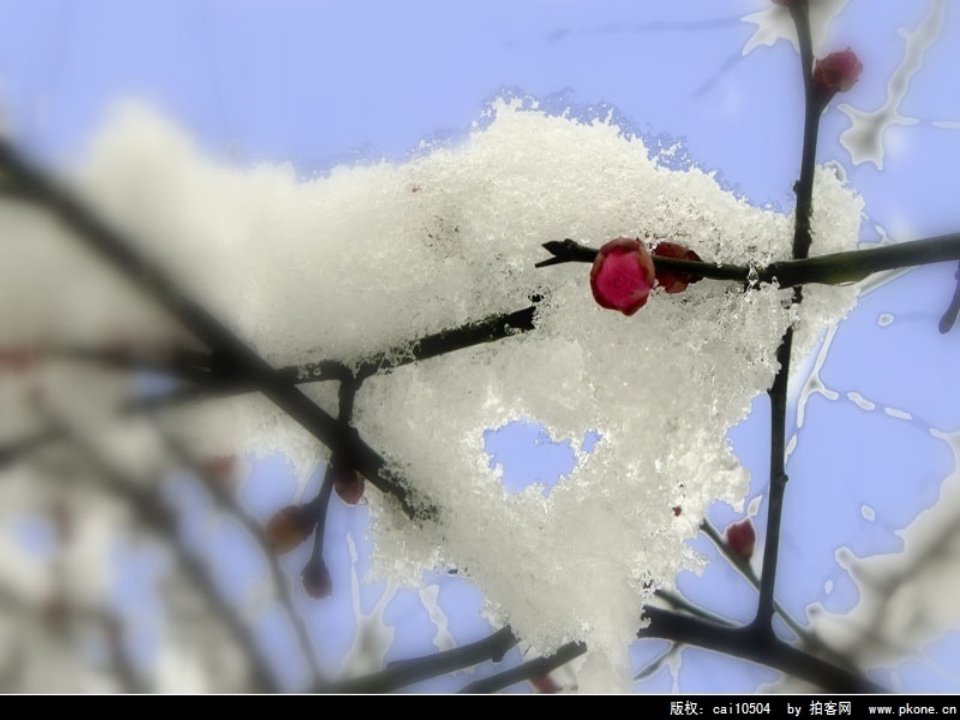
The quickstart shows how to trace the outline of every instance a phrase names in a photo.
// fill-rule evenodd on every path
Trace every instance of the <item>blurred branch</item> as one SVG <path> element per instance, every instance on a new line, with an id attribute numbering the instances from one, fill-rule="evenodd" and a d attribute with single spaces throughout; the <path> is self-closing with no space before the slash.
<path id="1" fill-rule="evenodd" d="M 406 485 L 388 473 L 386 460 L 362 439 L 354 428 L 332 417 L 295 387 L 289 376 L 275 370 L 250 347 L 185 292 L 155 263 L 140 253 L 128 239 L 109 226 L 72 194 L 26 162 L 6 140 L 0 139 L 0 168 L 5 184 L 16 189 L 15 197 L 29 199 L 50 211 L 90 249 L 151 297 L 207 346 L 216 360 L 257 389 L 328 447 L 346 449 L 359 472 L 380 490 L 395 497 L 408 517 L 430 516 L 436 509 L 413 501 Z M 453 331 L 442 332 L 422 338 L 417 345 L 421 360 L 482 342 L 489 342 L 532 327 L 533 311 L 528 308 L 505 316 L 492 316 Z M 373 357 L 364 368 L 368 372 L 381 371 L 392 364 L 387 355 Z"/>
<path id="2" fill-rule="evenodd" d="M 517 639 L 508 626 L 481 640 L 428 656 L 399 661 L 391 664 L 383 670 L 373 674 L 338 682 L 320 689 L 324 691 L 348 693 L 386 693 L 425 680 L 440 676 L 490 660 L 498 663 L 510 648 L 517 644 Z"/>
<path id="3" fill-rule="evenodd" d="M 50 358 L 91 363 L 102 367 L 126 371 L 138 371 L 158 373 L 171 377 L 198 383 L 210 382 L 212 378 L 211 357 L 209 353 L 193 351 L 180 347 L 174 347 L 162 352 L 152 351 L 134 347 L 127 348 L 109 347 L 87 347 L 67 345 L 47 348 L 43 349 L 43 355 Z"/>
<path id="4" fill-rule="evenodd" d="M 78 607 L 70 605 L 69 614 L 77 617 L 80 621 L 94 625 L 102 632 L 107 644 L 110 670 L 122 691 L 128 693 L 145 693 L 151 690 L 138 673 L 123 641 L 124 625 L 122 620 L 106 608 L 93 609 L 86 607 Z M 0 604 L 7 613 L 15 612 L 25 616 L 35 615 L 37 608 L 28 603 L 20 594 L 5 584 L 0 583 Z M 13 692 L 22 691 L 22 678 L 16 677 L 21 664 L 0 670 L 0 675 L 9 672 L 13 677 L 6 678 L 0 677 L 0 692 Z M 58 642 L 63 643 L 63 638 L 59 638 Z M 46 632 L 51 634 L 48 626 Z"/>
<path id="5" fill-rule="evenodd" d="M 276 374 L 292 385 L 334 380 L 342 381 L 353 376 L 359 381 L 376 374 L 478 345 L 492 342 L 535 329 L 534 320 L 536 305 L 515 312 L 492 314 L 480 320 L 428 335 L 409 343 L 405 343 L 360 360 L 353 371 L 342 361 L 322 360 L 283 367 L 276 370 Z M 259 387 L 255 378 L 244 377 L 233 369 L 226 368 L 210 356 L 207 376 L 195 386 L 180 388 L 168 394 L 135 401 L 134 405 L 155 408 L 181 404 L 188 402 L 257 391 Z"/>
<path id="6" fill-rule="evenodd" d="M 124 641 L 125 627 L 121 619 L 105 611 L 100 619 L 107 642 L 111 665 L 113 672 L 124 691 L 129 694 L 138 694 L 150 692 L 151 688 L 140 677 L 130 656 Z"/>
<path id="7" fill-rule="evenodd" d="M 480 320 L 424 336 L 411 344 L 390 349 L 363 360 L 357 366 L 355 374 L 360 379 L 412 363 L 429 359 L 478 345 L 492 342 L 535 329 L 536 304 L 517 311 L 488 315 Z M 311 377 L 313 365 L 299 365 L 295 370 L 300 378 Z M 534 303 L 539 299 L 534 296 Z"/>
<path id="8" fill-rule="evenodd" d="M 344 362 L 333 360 L 312 361 L 280 368 L 274 372 L 292 385 L 332 380 L 342 380 L 352 375 L 362 379 L 400 367 L 533 330 L 536 306 L 532 305 L 516 312 L 491 314 L 479 320 L 431 334 L 362 359 L 351 369 Z M 175 347 L 161 353 L 132 348 L 107 348 L 68 346 L 56 346 L 42 350 L 47 357 L 88 362 L 121 370 L 156 372 L 197 384 L 173 402 L 258 391 L 257 379 L 245 377 L 227 363 L 210 353 L 203 353 Z"/>
<path id="9" fill-rule="evenodd" d="M 204 485 L 211 494 L 220 509 L 236 519 L 256 542 L 267 561 L 273 585 L 280 603 L 293 629 L 299 648 L 307 663 L 315 682 L 320 682 L 322 677 L 309 631 L 303 619 L 295 608 L 287 576 L 275 552 L 266 542 L 261 525 L 243 509 L 235 496 L 224 487 L 222 483 L 190 455 L 186 448 L 175 436 L 160 427 L 158 422 L 158 431 L 173 456 L 193 474 L 204 481 Z"/>
<path id="10" fill-rule="evenodd" d="M 543 676 L 585 653 L 587 649 L 585 643 L 575 642 L 561 646 L 556 653 L 524 662 L 516 667 L 473 682 L 464 687 L 460 692 L 467 694 L 479 694 L 492 693 L 520 682 L 528 681 L 534 678 Z"/>
<path id="11" fill-rule="evenodd" d="M 255 692 L 277 692 L 280 688 L 272 670 L 263 655 L 251 630 L 241 618 L 238 612 L 220 593 L 213 578 L 200 558 L 190 550 L 179 536 L 176 517 L 158 493 L 115 468 L 93 447 L 78 434 L 67 428 L 66 431 L 78 452 L 96 473 L 101 487 L 112 495 L 124 501 L 137 515 L 144 525 L 167 542 L 173 551 L 179 567 L 214 613 L 227 627 L 237 644 L 243 651 L 249 666 Z"/>
<path id="12" fill-rule="evenodd" d="M 869 642 L 903 656 L 915 654 L 916 650 L 882 636 L 879 630 L 890 625 L 891 616 L 896 613 L 896 608 L 890 608 L 898 598 L 902 602 L 905 585 L 923 572 L 929 572 L 935 560 L 940 559 L 946 567 L 955 566 L 960 530 L 960 512 L 951 521 L 923 538 L 924 546 L 909 563 L 904 564 L 899 570 L 891 573 L 880 579 L 863 574 L 860 579 L 862 583 L 871 585 L 873 589 L 873 601 L 870 615 L 865 622 L 853 626 L 862 634 L 858 649 L 856 645 L 851 649 L 863 651 L 863 647 Z M 845 626 L 851 627 L 850 619 L 845 617 Z M 915 610 L 921 619 L 925 614 L 920 610 Z M 911 638 L 918 644 L 918 639 Z M 953 549 L 953 557 L 949 556 Z"/>
<path id="13" fill-rule="evenodd" d="M 274 370 L 265 360 L 183 290 L 160 267 L 138 251 L 133 243 L 112 228 L 74 196 L 21 158 L 8 141 L 0 139 L 0 169 L 12 183 L 58 218 L 90 250 L 118 271 L 178 320 L 219 358 L 223 359 L 245 377 L 255 380 L 257 388 L 292 418 L 328 447 L 348 447 L 357 464 L 357 469 L 382 491 L 394 496 L 411 519 L 423 513 L 425 509 L 414 505 L 406 487 L 386 473 L 387 461 L 362 440 L 355 429 L 336 420 Z"/>
<path id="14" fill-rule="evenodd" d="M 0 446 L 0 471 L 47 444 L 63 438 L 63 432 L 58 427 L 50 427 L 23 438 L 8 443 Z"/>

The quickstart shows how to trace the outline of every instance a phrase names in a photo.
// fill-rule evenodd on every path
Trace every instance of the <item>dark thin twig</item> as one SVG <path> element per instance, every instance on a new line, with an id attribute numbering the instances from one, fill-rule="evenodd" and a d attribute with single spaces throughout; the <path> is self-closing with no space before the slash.
<path id="1" fill-rule="evenodd" d="M 960 316 L 960 264 L 955 274 L 957 281 L 952 299 L 947 309 L 944 313 L 939 322 L 939 330 L 941 334 L 945 334 L 953 328 L 957 321 L 958 316 Z"/>
<path id="2" fill-rule="evenodd" d="M 692 603 L 678 594 L 662 589 L 657 589 L 654 594 L 678 610 L 681 610 L 695 617 L 712 622 L 719 625 L 723 625 L 731 627 L 736 627 L 733 623 Z"/>
<path id="3" fill-rule="evenodd" d="M 505 627 L 482 640 L 428 656 L 399 661 L 376 673 L 335 683 L 321 689 L 328 692 L 361 693 L 380 693 L 389 692 L 411 684 L 443 675 L 490 660 L 498 663 L 510 648 L 517 644 L 517 639 L 509 627 Z"/>
<path id="4" fill-rule="evenodd" d="M 785 438 L 787 391 L 793 333 L 791 326 L 785 334 L 777 351 L 779 368 L 773 385 L 768 392 L 771 403 L 771 437 L 767 529 L 764 544 L 764 551 L 757 612 L 754 622 L 755 630 L 764 633 L 773 633 L 772 621 L 774 609 L 774 590 L 776 578 L 783 499 L 788 478 L 785 471 Z"/>
<path id="5" fill-rule="evenodd" d="M 323 551 L 328 510 L 336 475 L 355 473 L 356 464 L 348 448 L 333 447 L 318 496 L 310 505 L 316 521 L 312 551 L 303 572 L 305 574 L 318 567 L 324 566 Z M 345 423 L 351 423 L 356 394 L 362 382 L 357 380 L 348 370 L 346 376 L 341 379 L 338 391 L 338 421 Z M 354 482 L 363 482 L 359 478 L 354 477 Z"/>
<path id="6" fill-rule="evenodd" d="M 836 285 L 859 281 L 874 273 L 947 261 L 960 260 L 960 232 L 944 235 L 870 248 L 827 254 L 810 258 L 779 261 L 754 268 L 742 265 L 698 262 L 656 256 L 652 259 L 658 269 L 671 270 L 718 280 L 734 281 L 747 285 L 751 282 L 751 270 L 756 270 L 755 283 L 777 283 L 782 289 L 808 284 L 821 284 Z M 537 264 L 538 267 L 570 262 L 592 263 L 598 250 L 568 239 L 561 242 L 556 241 L 543 244 L 555 257 Z"/>
<path id="7" fill-rule="evenodd" d="M 773 620 L 775 609 L 774 591 L 776 585 L 784 494 L 788 480 L 786 472 L 785 443 L 787 398 L 793 336 L 792 324 L 785 333 L 777 350 L 778 371 L 773 384 L 768 393 L 771 404 L 771 435 L 767 528 L 765 537 L 756 616 L 751 625 L 751 630 L 769 639 L 774 637 Z M 803 85 L 805 93 L 805 118 L 800 177 L 796 187 L 797 200 L 793 249 L 794 260 L 803 260 L 808 256 L 811 240 L 812 194 L 819 123 L 823 108 L 815 93 L 812 79 L 813 63 L 812 43 L 807 3 L 800 2 L 790 5 L 790 12 L 797 30 Z M 794 287 L 793 304 L 802 303 L 802 287 Z"/>
<path id="8" fill-rule="evenodd" d="M 634 682 L 645 680 L 657 673 L 667 660 L 672 656 L 679 652 L 683 645 L 676 643 L 670 643 L 668 648 L 658 656 L 649 662 L 636 674 L 632 677 Z"/>
<path id="9" fill-rule="evenodd" d="M 415 341 L 377 354 L 358 362 L 355 376 L 361 379 L 410 364 L 481 344 L 491 342 L 534 329 L 535 305 L 507 314 L 494 314 L 477 321 L 429 335 Z M 205 382 L 176 389 L 168 393 L 135 399 L 125 408 L 132 411 L 152 410 L 249 392 L 257 392 L 258 386 L 254 379 L 238 377 L 235 372 L 220 372 L 211 368 L 211 373 Z M 354 374 L 344 363 L 337 361 L 321 360 L 280 368 L 275 372 L 291 384 L 300 384 L 343 379 Z"/>
<path id="10" fill-rule="evenodd" d="M 95 362 L 123 369 L 156 371 L 197 383 L 174 389 L 166 393 L 131 399 L 120 408 L 121 413 L 150 412 L 194 402 L 260 390 L 256 379 L 237 377 L 236 369 L 231 369 L 212 355 L 184 352 L 175 359 L 153 358 L 143 355 L 90 348 L 57 348 L 56 354 L 65 358 Z M 515 312 L 490 315 L 480 320 L 425 336 L 407 345 L 383 352 L 361 361 L 356 376 L 361 378 L 480 344 L 492 342 L 533 329 L 536 305 Z M 277 369 L 275 374 L 289 384 L 298 384 L 343 379 L 352 375 L 351 369 L 339 361 L 323 360 Z M 50 442 L 61 439 L 61 435 L 53 430 L 46 430 L 0 447 L 0 469 Z"/>
<path id="11" fill-rule="evenodd" d="M 535 329 L 534 321 L 536 310 L 536 304 L 517 311 L 503 314 L 492 314 L 478 321 L 467 323 L 459 327 L 434 333 L 419 339 L 408 348 L 399 348 L 380 353 L 360 363 L 356 370 L 357 377 L 362 379 L 371 375 L 412 363 L 440 356 L 458 350 L 498 340 Z"/>
<path id="12" fill-rule="evenodd" d="M 558 649 L 555 653 L 547 657 L 541 657 L 522 663 L 516 667 L 473 682 L 464 687 L 460 692 L 468 694 L 479 694 L 492 693 L 520 682 L 528 681 L 539 676 L 543 676 L 585 653 L 587 648 L 584 643 L 577 642 L 567 644 Z"/>
<path id="13" fill-rule="evenodd" d="M 121 349 L 74 346 L 54 346 L 42 350 L 43 355 L 48 358 L 85 362 L 111 369 L 151 372 L 199 383 L 211 381 L 211 359 L 209 354 L 178 348 L 165 352 L 157 353 L 139 349 Z"/>
<path id="14" fill-rule="evenodd" d="M 815 90 L 812 77 L 814 61 L 808 6 L 806 2 L 795 2 L 790 5 L 790 13 L 797 30 L 802 79 L 805 97 L 805 117 L 800 176 L 796 187 L 797 203 L 795 215 L 793 258 L 801 260 L 808 256 L 811 243 L 812 198 L 815 170 L 815 162 L 820 120 L 824 107 L 823 101 L 819 98 Z"/>
<path id="15" fill-rule="evenodd" d="M 291 385 L 331 380 L 341 380 L 353 376 L 362 379 L 400 367 L 478 345 L 493 342 L 534 329 L 535 304 L 517 311 L 492 314 L 478 320 L 437 332 L 362 359 L 351 369 L 344 362 L 332 360 L 313 361 L 279 368 L 274 372 Z M 258 391 L 256 378 L 246 378 L 211 354 L 176 350 L 167 357 L 157 357 L 141 352 L 79 347 L 59 347 L 47 350 L 46 354 L 54 357 L 91 362 L 124 370 L 143 370 L 157 372 L 199 384 L 175 396 L 174 405 L 187 400 Z"/>
<path id="16" fill-rule="evenodd" d="M 810 629 L 803 626 L 793 618 L 779 602 L 775 600 L 774 605 L 775 612 L 806 647 L 816 651 L 828 657 L 831 662 L 853 669 L 854 667 L 849 658 L 835 651 Z M 734 552 L 713 525 L 706 519 L 701 522 L 700 528 L 715 545 L 733 567 L 737 569 L 754 588 L 759 590 L 760 580 L 747 560 Z"/>
<path id="17" fill-rule="evenodd" d="M 686 615 L 679 615 L 657 608 L 648 606 L 645 612 L 650 621 L 649 626 L 639 631 L 638 637 L 655 637 L 690 644 L 762 664 L 820 686 L 828 692 L 843 693 L 881 693 L 886 691 L 882 687 L 858 674 L 834 665 L 784 643 L 772 635 L 758 635 L 750 626 L 738 628 L 724 627 Z"/>

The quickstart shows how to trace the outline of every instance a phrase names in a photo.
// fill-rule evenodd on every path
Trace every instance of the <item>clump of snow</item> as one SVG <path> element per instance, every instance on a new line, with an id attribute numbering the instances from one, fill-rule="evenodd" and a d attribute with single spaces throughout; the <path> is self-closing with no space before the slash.
<path id="1" fill-rule="evenodd" d="M 569 640 L 585 640 L 594 656 L 585 666 L 609 668 L 626 683 L 628 646 L 642 622 L 641 608 L 654 586 L 699 563 L 685 544 L 712 501 L 741 502 L 749 481 L 724 437 L 774 379 L 777 342 L 793 317 L 798 320 L 798 351 L 810 348 L 818 332 L 847 313 L 856 299 L 854 288 L 810 287 L 800 310 L 788 308 L 790 292 L 769 286 L 746 292 L 737 284 L 705 280 L 674 296 L 655 290 L 643 311 L 630 318 L 597 307 L 590 294 L 587 264 L 534 269 L 545 241 L 571 237 L 598 246 L 614 236 L 681 242 L 709 261 L 761 264 L 790 257 L 792 218 L 752 206 L 697 167 L 674 171 L 656 163 L 640 138 L 627 136 L 609 121 L 580 122 L 513 101 L 499 101 L 463 144 L 426 151 L 404 162 L 336 168 L 326 177 L 301 182 L 289 166 L 237 169 L 210 162 L 171 124 L 140 108 L 129 107 L 103 132 L 78 177 L 91 200 L 275 365 L 330 358 L 353 364 L 380 350 L 493 313 L 521 309 L 534 291 L 542 295 L 535 331 L 406 367 L 366 380 L 356 400 L 355 422 L 364 438 L 388 458 L 394 471 L 440 510 L 435 521 L 412 524 L 392 501 L 371 493 L 377 573 L 413 582 L 435 565 L 454 565 L 484 590 L 494 620 L 512 625 L 527 650 L 550 652 Z M 19 283 L 19 335 L 79 332 L 63 316 L 84 312 L 86 340 L 167 327 L 147 320 L 151 309 L 130 290 L 93 274 L 85 296 L 86 263 L 56 250 L 37 258 L 49 282 L 68 276 L 81 303 Z M 487 463 L 482 433 L 520 418 L 543 422 L 556 440 L 575 439 L 594 428 L 603 439 L 546 498 L 535 487 L 511 495 Z M 262 400 L 250 398 L 195 408 L 193 422 L 200 428 L 205 412 L 231 411 L 234 420 L 209 419 L 208 426 L 238 428 L 244 450 L 284 450 L 303 468 L 327 452 Z M 856 247 L 862 203 L 836 173 L 819 171 L 816 178 L 813 254 Z M 52 223 L 30 228 L 54 247 L 70 247 Z M 331 384 L 313 386 L 322 406 L 335 413 Z M 2 206 L 0 223 L 24 222 L 24 211 Z"/>

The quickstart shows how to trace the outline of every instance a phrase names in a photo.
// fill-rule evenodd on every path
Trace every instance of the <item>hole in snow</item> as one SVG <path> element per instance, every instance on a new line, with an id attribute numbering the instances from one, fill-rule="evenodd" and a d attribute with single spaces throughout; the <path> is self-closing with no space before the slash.
<path id="1" fill-rule="evenodd" d="M 507 491 L 518 492 L 531 485 L 538 484 L 543 486 L 543 495 L 548 495 L 561 478 L 571 473 L 577 463 L 577 455 L 571 440 L 555 441 L 543 425 L 527 420 L 519 420 L 484 432 L 485 449 L 490 456 L 489 466 L 493 469 L 500 467 L 502 471 L 502 481 Z M 601 439 L 601 435 L 595 431 L 587 431 L 580 445 L 583 453 L 591 453 Z"/>

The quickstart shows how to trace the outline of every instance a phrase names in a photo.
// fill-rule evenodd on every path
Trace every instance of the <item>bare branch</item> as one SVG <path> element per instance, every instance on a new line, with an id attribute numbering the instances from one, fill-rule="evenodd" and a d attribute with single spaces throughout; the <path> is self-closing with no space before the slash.
<path id="1" fill-rule="evenodd" d="M 464 693 L 481 694 L 492 693 L 520 682 L 528 681 L 536 677 L 545 675 L 585 653 L 587 649 L 585 644 L 577 642 L 564 645 L 551 656 L 537 658 L 523 663 L 514 668 L 471 683 L 464 687 L 460 692 Z"/>
<path id="2" fill-rule="evenodd" d="M 104 489 L 126 502 L 136 513 L 145 526 L 164 539 L 173 550 L 179 567 L 210 607 L 214 614 L 223 621 L 248 660 L 254 687 L 258 692 L 277 692 L 280 688 L 272 669 L 264 657 L 251 630 L 244 622 L 235 608 L 222 596 L 213 578 L 201 559 L 189 549 L 179 536 L 175 514 L 168 507 L 162 497 L 115 468 L 78 435 L 66 429 L 78 452 L 91 465 Z"/>
<path id="3" fill-rule="evenodd" d="M 517 639 L 509 627 L 505 627 L 482 640 L 432 655 L 395 662 L 383 670 L 373 674 L 344 681 L 330 685 L 322 689 L 329 692 L 362 693 L 380 693 L 389 692 L 414 683 L 440 676 L 490 660 L 498 663 L 510 648 L 517 644 Z"/>
<path id="4" fill-rule="evenodd" d="M 647 607 L 646 612 L 651 624 L 639 632 L 637 637 L 655 637 L 690 644 L 762 664 L 818 685 L 829 692 L 842 693 L 883 693 L 884 689 L 860 675 L 803 652 L 784 643 L 771 634 L 760 633 L 749 627 L 734 628 L 718 625 L 686 615 L 679 615 L 654 607 Z"/>
<path id="5" fill-rule="evenodd" d="M 750 286 L 751 269 L 756 271 L 755 283 L 777 283 L 783 289 L 808 284 L 839 285 L 862 280 L 873 273 L 942 262 L 960 260 L 960 232 L 944 235 L 876 247 L 829 254 L 808 258 L 780 261 L 753 268 L 748 266 L 681 260 L 656 256 L 652 258 L 656 268 L 697 275 L 710 279 L 734 281 Z M 544 247 L 551 246 L 558 255 L 553 259 L 538 263 L 538 267 L 568 262 L 592 262 L 598 251 L 569 239 L 561 242 L 546 243 Z"/>
<path id="6" fill-rule="evenodd" d="M 756 616 L 751 626 L 754 631 L 770 639 L 774 639 L 773 620 L 775 609 L 774 595 L 778 565 L 783 500 L 787 481 L 785 451 L 786 410 L 793 335 L 792 324 L 785 333 L 777 350 L 778 371 L 773 384 L 768 393 L 771 404 L 771 438 L 767 526 Z M 807 257 L 811 242 L 812 197 L 816 149 L 820 117 L 823 109 L 814 92 L 812 79 L 813 61 L 811 33 L 807 6 L 805 2 L 791 4 L 790 11 L 798 34 L 803 85 L 805 92 L 805 118 L 800 177 L 795 187 L 797 196 L 793 250 L 793 259 L 801 261 Z M 796 286 L 793 295 L 793 304 L 802 303 L 802 287 Z"/>
<path id="7" fill-rule="evenodd" d="M 429 513 L 430 509 L 415 505 L 406 487 L 386 473 L 387 461 L 361 439 L 356 430 L 332 417 L 274 370 L 267 362 L 216 318 L 193 299 L 153 262 L 139 252 L 131 242 L 108 225 L 64 188 L 26 163 L 6 140 L 0 139 L 0 169 L 17 185 L 56 216 L 93 252 L 133 283 L 177 319 L 218 357 L 226 361 L 242 375 L 255 380 L 258 389 L 320 441 L 330 447 L 348 447 L 357 464 L 357 469 L 383 492 L 394 495 L 410 518 Z"/>

